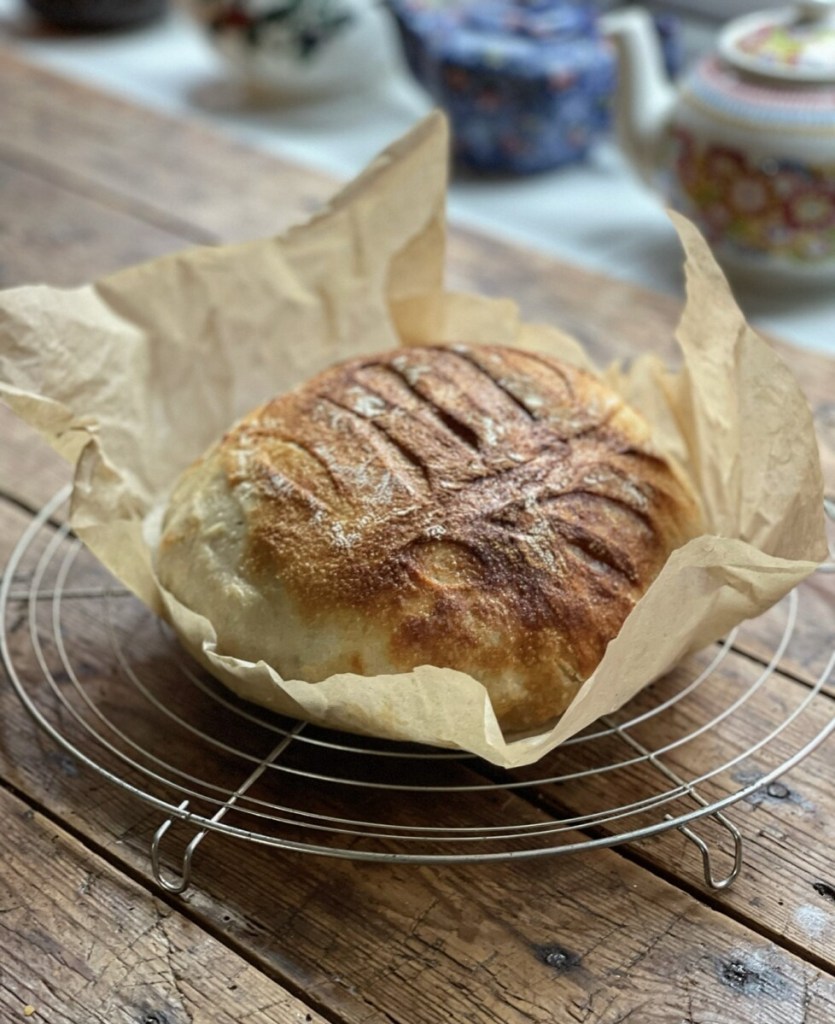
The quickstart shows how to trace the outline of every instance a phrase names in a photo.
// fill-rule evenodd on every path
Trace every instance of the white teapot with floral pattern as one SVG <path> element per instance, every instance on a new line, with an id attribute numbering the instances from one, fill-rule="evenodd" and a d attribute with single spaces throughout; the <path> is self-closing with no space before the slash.
<path id="1" fill-rule="evenodd" d="M 730 22 L 720 34 L 717 51 L 699 61 L 676 89 L 667 81 L 649 16 L 637 7 L 612 12 L 603 19 L 604 31 L 612 38 L 618 51 L 621 77 L 615 100 L 618 129 L 623 148 L 644 179 L 662 191 L 670 204 L 697 222 L 727 270 L 760 273 L 777 271 L 783 279 L 835 280 L 835 0 L 806 0 L 793 7 L 750 15 Z"/>

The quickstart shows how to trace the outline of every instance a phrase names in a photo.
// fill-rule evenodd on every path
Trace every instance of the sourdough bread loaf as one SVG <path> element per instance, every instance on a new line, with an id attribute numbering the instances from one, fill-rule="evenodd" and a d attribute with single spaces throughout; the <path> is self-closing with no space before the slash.
<path id="1" fill-rule="evenodd" d="M 428 664 L 462 670 L 483 682 L 505 732 L 539 729 L 564 711 L 671 552 L 699 531 L 698 505 L 683 475 L 654 451 L 646 423 L 593 375 L 544 355 L 493 346 L 405 347 L 338 365 L 247 415 L 180 479 L 168 508 L 156 565 L 161 583 L 188 607 L 208 617 L 218 633 L 218 653 L 272 665 L 283 677 L 316 682 L 336 673 L 391 674 Z"/>

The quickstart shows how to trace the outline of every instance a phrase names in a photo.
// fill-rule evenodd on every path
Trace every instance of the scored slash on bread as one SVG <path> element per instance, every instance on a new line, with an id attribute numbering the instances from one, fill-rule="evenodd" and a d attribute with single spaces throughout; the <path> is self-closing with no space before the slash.
<path id="1" fill-rule="evenodd" d="M 613 391 L 588 372 L 541 354 L 494 346 L 456 345 L 405 348 L 336 365 L 244 417 L 180 480 L 169 505 L 156 567 L 161 581 L 183 604 L 211 620 L 218 635 L 218 653 L 269 664 L 284 677 L 316 682 L 336 673 L 389 674 L 428 664 L 464 671 L 484 683 L 502 729 L 510 733 L 541 728 L 561 713 L 599 663 L 607 645 L 674 549 L 700 532 L 698 505 L 683 475 L 653 450 L 647 424 Z"/>

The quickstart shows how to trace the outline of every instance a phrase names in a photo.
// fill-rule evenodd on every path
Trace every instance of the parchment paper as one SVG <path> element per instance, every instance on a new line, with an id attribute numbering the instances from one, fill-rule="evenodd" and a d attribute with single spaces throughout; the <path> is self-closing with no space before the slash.
<path id="1" fill-rule="evenodd" d="M 0 395 L 76 467 L 71 516 L 74 529 L 105 565 L 155 611 L 168 617 L 195 655 L 240 695 L 287 714 L 354 731 L 460 748 L 507 767 L 530 763 L 601 715 L 611 712 L 682 657 L 778 600 L 825 558 L 821 472 L 809 407 L 786 366 L 745 323 L 705 243 L 689 222 L 674 216 L 687 256 L 688 301 L 678 333 L 685 361 L 683 372 L 669 373 L 651 354 L 625 370 L 612 366 L 604 374 L 652 423 L 658 449 L 680 461 L 702 499 L 707 532 L 675 552 L 609 647 L 601 664 L 553 729 L 525 738 L 503 737 L 482 684 L 462 673 L 425 665 L 396 676 L 338 675 L 319 683 L 282 679 L 269 666 L 238 661 L 216 650 L 213 626 L 160 589 L 151 567 L 161 511 L 176 477 L 242 413 L 338 360 L 396 345 L 444 341 L 491 342 L 537 349 L 589 366 L 580 345 L 555 328 L 522 323 L 513 302 L 442 291 L 447 133 L 442 117 L 435 113 L 383 154 L 318 216 L 284 236 L 230 247 L 194 249 L 133 268 L 73 291 L 29 286 L 0 294 Z"/>

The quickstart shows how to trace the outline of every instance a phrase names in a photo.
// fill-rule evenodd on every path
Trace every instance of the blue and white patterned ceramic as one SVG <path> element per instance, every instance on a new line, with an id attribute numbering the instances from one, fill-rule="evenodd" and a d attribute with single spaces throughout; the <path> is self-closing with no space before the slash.
<path id="1" fill-rule="evenodd" d="M 590 5 L 565 0 L 389 0 L 401 30 L 406 60 L 412 72 L 450 117 L 457 161 L 482 171 L 536 172 L 581 159 L 608 124 L 608 102 L 615 81 L 615 62 L 611 48 L 598 34 L 594 9 Z"/>

